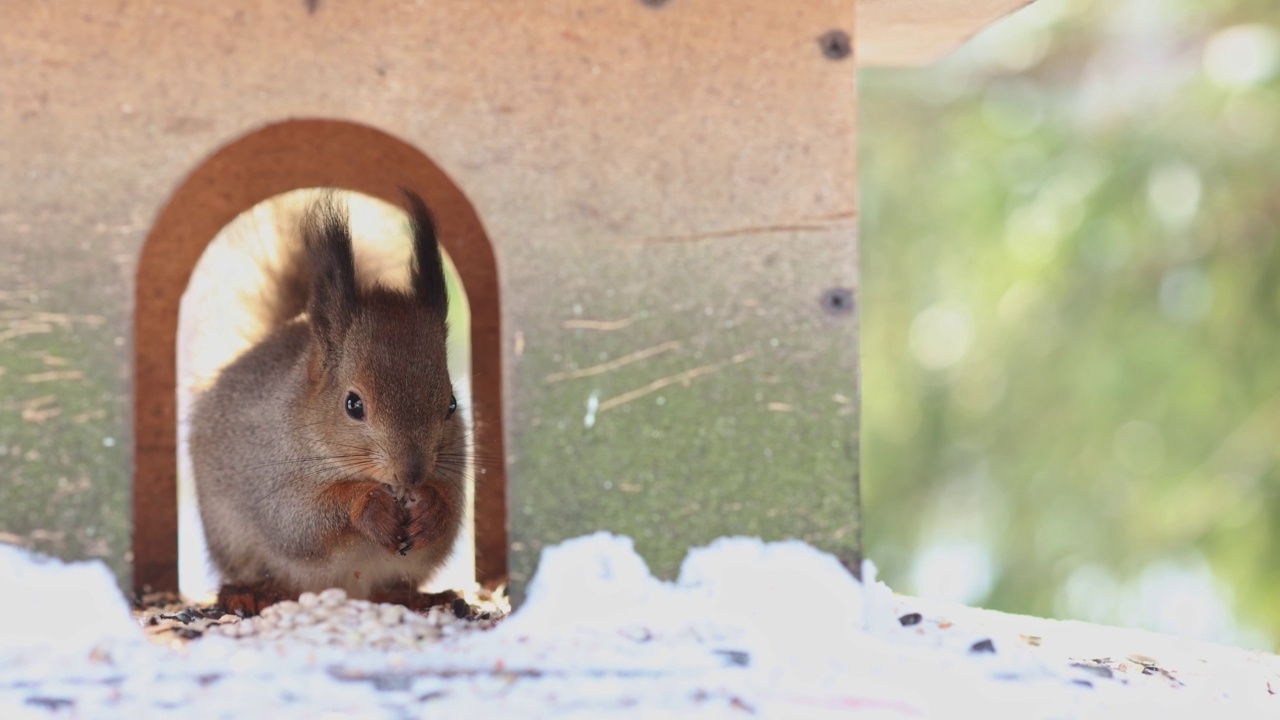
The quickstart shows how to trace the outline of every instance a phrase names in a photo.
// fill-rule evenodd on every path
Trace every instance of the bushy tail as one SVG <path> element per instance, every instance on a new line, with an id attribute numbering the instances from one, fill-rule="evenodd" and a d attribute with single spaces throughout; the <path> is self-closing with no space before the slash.
<path id="1" fill-rule="evenodd" d="M 311 292 L 312 272 L 303 240 L 301 227 L 307 209 L 316 199 L 316 193 L 295 193 L 275 197 L 270 201 L 270 209 L 275 231 L 275 254 L 263 266 L 264 284 L 256 299 L 255 313 L 264 331 L 269 333 L 293 320 L 306 311 Z"/>
<path id="2" fill-rule="evenodd" d="M 296 191 L 277 196 L 260 206 L 264 216 L 260 222 L 263 232 L 274 236 L 263 253 L 261 289 L 251 301 L 254 314 L 264 335 L 290 322 L 309 309 L 317 277 L 327 277 L 328 255 L 334 249 L 328 241 L 315 246 L 316 253 L 308 253 L 308 227 L 317 240 L 328 238 L 340 229 L 348 239 L 345 263 L 354 263 L 354 269 L 347 267 L 352 286 L 341 290 L 340 295 L 350 295 L 346 300 L 354 300 L 357 286 L 362 290 L 377 286 L 411 291 L 443 318 L 447 316 L 448 301 L 442 262 L 435 235 L 434 222 L 425 204 L 416 194 L 406 191 L 406 209 L 409 214 L 412 244 L 399 242 L 403 231 L 381 227 L 376 237 L 366 237 L 361 243 L 351 244 L 352 225 L 348 206 L 353 199 L 342 191 L 312 189 Z M 410 273 L 403 272 L 406 265 L 413 267 Z"/>

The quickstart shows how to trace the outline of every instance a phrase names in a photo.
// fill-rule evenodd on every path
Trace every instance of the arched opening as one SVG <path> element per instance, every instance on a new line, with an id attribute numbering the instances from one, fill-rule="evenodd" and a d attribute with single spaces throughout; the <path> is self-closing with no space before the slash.
<path id="1" fill-rule="evenodd" d="M 272 271 L 291 247 L 300 240 L 298 224 L 306 208 L 318 198 L 318 189 L 302 189 L 272 197 L 241 214 L 220 232 L 206 248 L 189 281 L 181 302 L 177 348 L 178 396 L 178 509 L 179 589 L 184 598 L 212 601 L 221 582 L 208 557 L 192 465 L 190 426 L 195 399 L 215 382 L 222 369 L 267 336 L 258 307 L 272 289 Z M 353 191 L 335 191 L 335 197 L 347 209 L 359 275 L 367 282 L 408 291 L 412 237 L 409 218 L 403 209 Z M 469 301 L 451 259 L 443 253 L 449 298 L 448 369 L 459 404 L 459 418 L 467 435 L 473 432 Z M 474 462 L 470 462 L 466 472 L 468 499 L 463 529 L 451 556 L 429 581 L 426 591 L 467 590 L 474 586 Z"/>
<path id="2" fill-rule="evenodd" d="M 133 585 L 138 592 L 178 590 L 177 395 L 176 352 L 180 303 L 197 263 L 212 239 L 239 214 L 272 197 L 300 188 L 330 187 L 357 192 L 398 206 L 401 186 L 418 191 L 435 213 L 442 246 L 455 265 L 470 304 L 471 370 L 475 445 L 487 456 L 504 459 L 501 394 L 500 320 L 497 269 L 492 247 L 472 206 L 457 186 L 432 161 L 412 146 L 375 129 L 346 122 L 322 120 L 293 120 L 265 127 L 221 148 L 184 181 L 162 211 L 144 245 L 136 283 L 134 349 Z M 501 462 L 477 467 L 474 516 L 476 580 L 492 587 L 506 579 L 506 472 Z"/>

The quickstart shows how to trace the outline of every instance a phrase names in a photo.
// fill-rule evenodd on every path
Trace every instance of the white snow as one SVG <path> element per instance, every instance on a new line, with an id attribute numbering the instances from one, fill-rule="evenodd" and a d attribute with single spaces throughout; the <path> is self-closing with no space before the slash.
<path id="1" fill-rule="evenodd" d="M 172 649 L 145 643 L 103 565 L 47 562 L 10 547 L 0 549 L 0 647 L 0 718 L 50 717 L 299 717 L 402 718 L 412 716 L 594 718 L 688 717 L 873 718 L 1280 717 L 1280 657 L 1139 632 L 1007 615 L 896 596 L 865 565 L 861 585 L 831 556 L 800 543 L 727 538 L 690 552 L 675 583 L 655 579 L 628 539 L 600 533 L 547 548 L 523 606 L 491 632 L 464 632 L 421 651 L 395 652 L 318 647 L 297 642 L 251 643 L 212 635 Z M 1072 660 L 1127 656 L 1132 673 L 1072 667 Z M 898 618 L 909 611 L 923 614 L 921 623 L 904 627 Z M 973 643 L 990 639 L 995 653 L 973 653 Z M 1143 674 L 1141 663 L 1173 672 Z"/>
<path id="2" fill-rule="evenodd" d="M 140 639 L 138 627 L 108 568 L 100 562 L 66 563 L 36 556 L 18 547 L 0 544 L 0 627 L 0 673 L 7 663 L 29 657 L 35 658 L 84 656 L 100 645 Z"/>

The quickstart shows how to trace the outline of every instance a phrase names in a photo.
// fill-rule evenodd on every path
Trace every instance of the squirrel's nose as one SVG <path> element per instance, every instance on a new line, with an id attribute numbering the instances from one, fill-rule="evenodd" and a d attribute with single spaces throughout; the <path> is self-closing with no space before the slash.
<path id="1" fill-rule="evenodd" d="M 401 469 L 399 476 L 400 481 L 408 486 L 413 487 L 420 485 L 424 482 L 426 475 L 426 463 L 422 455 L 415 453 L 407 459 Z"/>

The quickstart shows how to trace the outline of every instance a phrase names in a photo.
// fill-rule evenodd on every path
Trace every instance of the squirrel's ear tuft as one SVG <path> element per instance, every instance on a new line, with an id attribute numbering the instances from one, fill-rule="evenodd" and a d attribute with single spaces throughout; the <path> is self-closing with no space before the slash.
<path id="1" fill-rule="evenodd" d="M 355 317 L 358 301 L 358 295 L 352 242 L 347 209 L 336 200 L 332 193 L 325 192 L 311 205 L 302 222 L 302 232 L 306 253 L 312 272 L 312 286 L 308 306 L 313 332 L 327 351 L 337 350 Z"/>
<path id="2" fill-rule="evenodd" d="M 414 247 L 412 266 L 412 286 L 418 302 L 424 307 L 437 313 L 443 322 L 448 316 L 448 296 L 443 263 L 437 239 L 435 223 L 431 213 L 422 198 L 412 191 L 402 188 L 406 201 L 406 209 L 410 217 Z"/>

